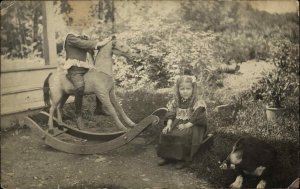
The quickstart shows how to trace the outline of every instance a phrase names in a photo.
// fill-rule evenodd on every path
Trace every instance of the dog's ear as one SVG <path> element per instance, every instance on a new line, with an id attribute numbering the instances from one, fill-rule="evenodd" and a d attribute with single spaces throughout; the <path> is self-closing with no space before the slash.
<path id="1" fill-rule="evenodd" d="M 244 137 L 243 137 L 239 139 L 235 144 L 233 148 L 236 150 L 241 150 L 243 147 L 243 143 L 245 139 Z"/>

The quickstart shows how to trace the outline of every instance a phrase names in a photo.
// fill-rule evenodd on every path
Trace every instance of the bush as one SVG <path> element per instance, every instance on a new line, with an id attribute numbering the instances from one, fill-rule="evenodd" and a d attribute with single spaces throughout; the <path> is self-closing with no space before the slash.
<path id="1" fill-rule="evenodd" d="M 298 130 L 299 120 L 299 116 L 297 111 L 293 107 L 289 107 L 284 115 L 282 115 L 281 120 L 278 124 L 269 123 L 266 118 L 265 110 L 265 106 L 263 102 L 259 101 L 255 101 L 251 102 L 244 102 L 243 107 L 237 114 L 236 121 L 232 122 L 226 122 L 216 116 L 213 115 L 209 117 L 209 121 L 214 130 L 221 132 L 239 134 L 237 135 L 249 134 L 256 137 L 263 138 L 270 140 L 295 141 L 298 141 L 299 134 Z"/>
<path id="2" fill-rule="evenodd" d="M 253 87 L 253 95 L 259 96 L 271 107 L 281 108 L 288 97 L 297 95 L 297 90 L 299 90 L 299 46 L 290 42 L 286 40 L 276 40 L 272 48 L 272 63 L 277 67 L 274 71 L 263 78 Z"/>
<path id="3" fill-rule="evenodd" d="M 212 44 L 215 39 L 215 35 L 211 33 L 190 31 L 188 26 L 179 22 L 175 23 L 170 23 L 171 21 L 166 18 L 158 18 L 160 19 L 150 21 L 143 23 L 144 27 L 137 31 L 123 32 L 118 35 L 119 37 L 127 40 L 129 45 L 134 48 L 140 49 L 142 58 L 133 65 L 127 66 L 122 66 L 125 64 L 117 61 L 116 76 L 119 77 L 118 74 L 123 69 L 128 74 L 121 74 L 121 77 L 117 79 L 119 85 L 123 87 L 137 85 L 149 85 L 151 82 L 155 88 L 169 87 L 173 85 L 174 77 L 179 74 L 184 67 L 189 67 L 193 69 L 195 74 L 199 75 L 206 66 L 216 64 L 217 60 L 213 55 L 213 51 Z"/>
<path id="4" fill-rule="evenodd" d="M 10 58 L 26 58 L 34 56 L 39 57 L 43 57 L 43 32 L 42 5 L 41 1 L 25 1 L 23 2 L 17 2 L 13 3 L 5 2 L 1 5 L 1 9 L 3 4 L 3 11 L 1 10 L 1 55 L 4 55 Z M 54 2 L 54 25 L 56 33 L 56 39 L 60 42 L 62 42 L 66 32 L 66 23 L 63 19 L 62 13 L 69 13 L 71 9 L 66 1 L 60 2 Z"/>
<path id="5" fill-rule="evenodd" d="M 261 60 L 265 60 L 271 57 L 271 51 L 269 44 L 276 38 L 286 38 L 296 44 L 299 40 L 299 26 L 297 22 L 298 17 L 296 13 L 288 13 L 283 15 L 275 14 L 271 14 L 264 11 L 259 11 L 254 9 L 248 4 L 242 4 L 238 2 L 224 2 L 220 1 L 216 2 L 184 1 L 182 4 L 182 18 L 190 24 L 192 30 L 211 31 L 218 35 L 215 45 L 217 52 L 214 56 L 219 57 L 220 62 L 228 63 L 230 60 L 234 60 L 239 63 L 252 59 Z"/>

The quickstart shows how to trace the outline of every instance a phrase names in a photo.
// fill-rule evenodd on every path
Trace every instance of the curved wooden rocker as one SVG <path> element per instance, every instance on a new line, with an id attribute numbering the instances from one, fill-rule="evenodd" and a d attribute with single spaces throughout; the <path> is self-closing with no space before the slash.
<path id="1" fill-rule="evenodd" d="M 76 137 L 89 140 L 104 141 L 111 140 L 124 134 L 125 133 L 127 133 L 125 131 L 121 131 L 106 133 L 98 133 L 81 130 L 78 130 L 75 125 L 74 127 L 73 127 L 66 124 L 59 125 L 57 119 L 53 117 L 54 123 L 54 127 L 60 128 L 65 130 L 65 133 L 73 136 Z M 49 119 L 49 115 L 47 112 L 41 111 L 40 113 L 30 117 L 34 120 L 34 121 L 47 123 L 48 119 Z"/>
<path id="2" fill-rule="evenodd" d="M 49 134 L 48 132 L 44 130 L 32 119 L 28 117 L 24 117 L 24 123 L 31 128 L 34 133 L 42 138 L 45 142 L 48 145 L 55 149 L 65 152 L 75 154 L 95 154 L 107 152 L 120 147 L 126 144 L 132 140 L 142 132 L 146 128 L 150 125 L 154 125 L 159 122 L 159 118 L 154 115 L 150 115 L 137 124 L 136 126 L 127 132 L 120 135 L 115 134 L 115 138 L 109 141 L 103 142 L 99 144 L 88 144 L 84 145 L 82 144 L 78 144 L 62 141 L 56 137 L 63 133 L 83 133 L 88 137 L 92 136 L 96 138 L 100 136 L 105 136 L 102 134 L 89 135 L 92 133 L 81 131 L 75 131 L 75 129 L 71 130 L 65 124 L 63 130 L 58 132 L 53 135 Z"/>

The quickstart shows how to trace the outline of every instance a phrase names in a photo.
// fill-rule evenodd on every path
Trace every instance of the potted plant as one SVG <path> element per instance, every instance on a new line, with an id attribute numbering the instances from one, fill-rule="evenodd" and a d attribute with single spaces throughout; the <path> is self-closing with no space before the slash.
<path id="1" fill-rule="evenodd" d="M 267 77 L 263 78 L 264 85 L 264 89 L 262 94 L 263 100 L 267 102 L 266 108 L 266 112 L 267 118 L 270 121 L 277 121 L 277 118 L 282 115 L 284 111 L 286 108 L 283 103 L 286 99 L 287 96 L 290 91 L 291 87 L 291 82 L 284 78 L 280 77 L 280 73 L 279 75 L 276 71 L 274 73 L 270 73 Z"/>
<path id="2" fill-rule="evenodd" d="M 285 102 L 289 96 L 293 95 L 293 93 L 297 88 L 299 84 L 299 64 L 298 66 L 299 58 L 298 54 L 299 52 L 299 46 L 286 41 L 282 42 L 275 44 L 272 55 L 272 62 L 275 66 L 275 70 L 259 81 L 256 87 L 255 94 L 261 96 L 263 100 L 267 103 L 266 108 L 267 119 L 270 121 L 278 121 L 277 117 L 283 114 L 284 110 L 286 109 Z"/>

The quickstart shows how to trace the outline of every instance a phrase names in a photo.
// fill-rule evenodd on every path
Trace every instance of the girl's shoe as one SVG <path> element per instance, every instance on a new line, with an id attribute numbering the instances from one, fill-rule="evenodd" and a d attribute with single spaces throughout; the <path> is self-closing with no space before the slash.
<path id="1" fill-rule="evenodd" d="M 185 162 L 183 161 L 178 161 L 175 166 L 175 168 L 179 170 L 179 169 L 183 169 L 185 166 Z"/>
<path id="2" fill-rule="evenodd" d="M 169 162 L 165 159 L 161 158 L 158 160 L 158 165 L 161 166 L 165 165 Z"/>

